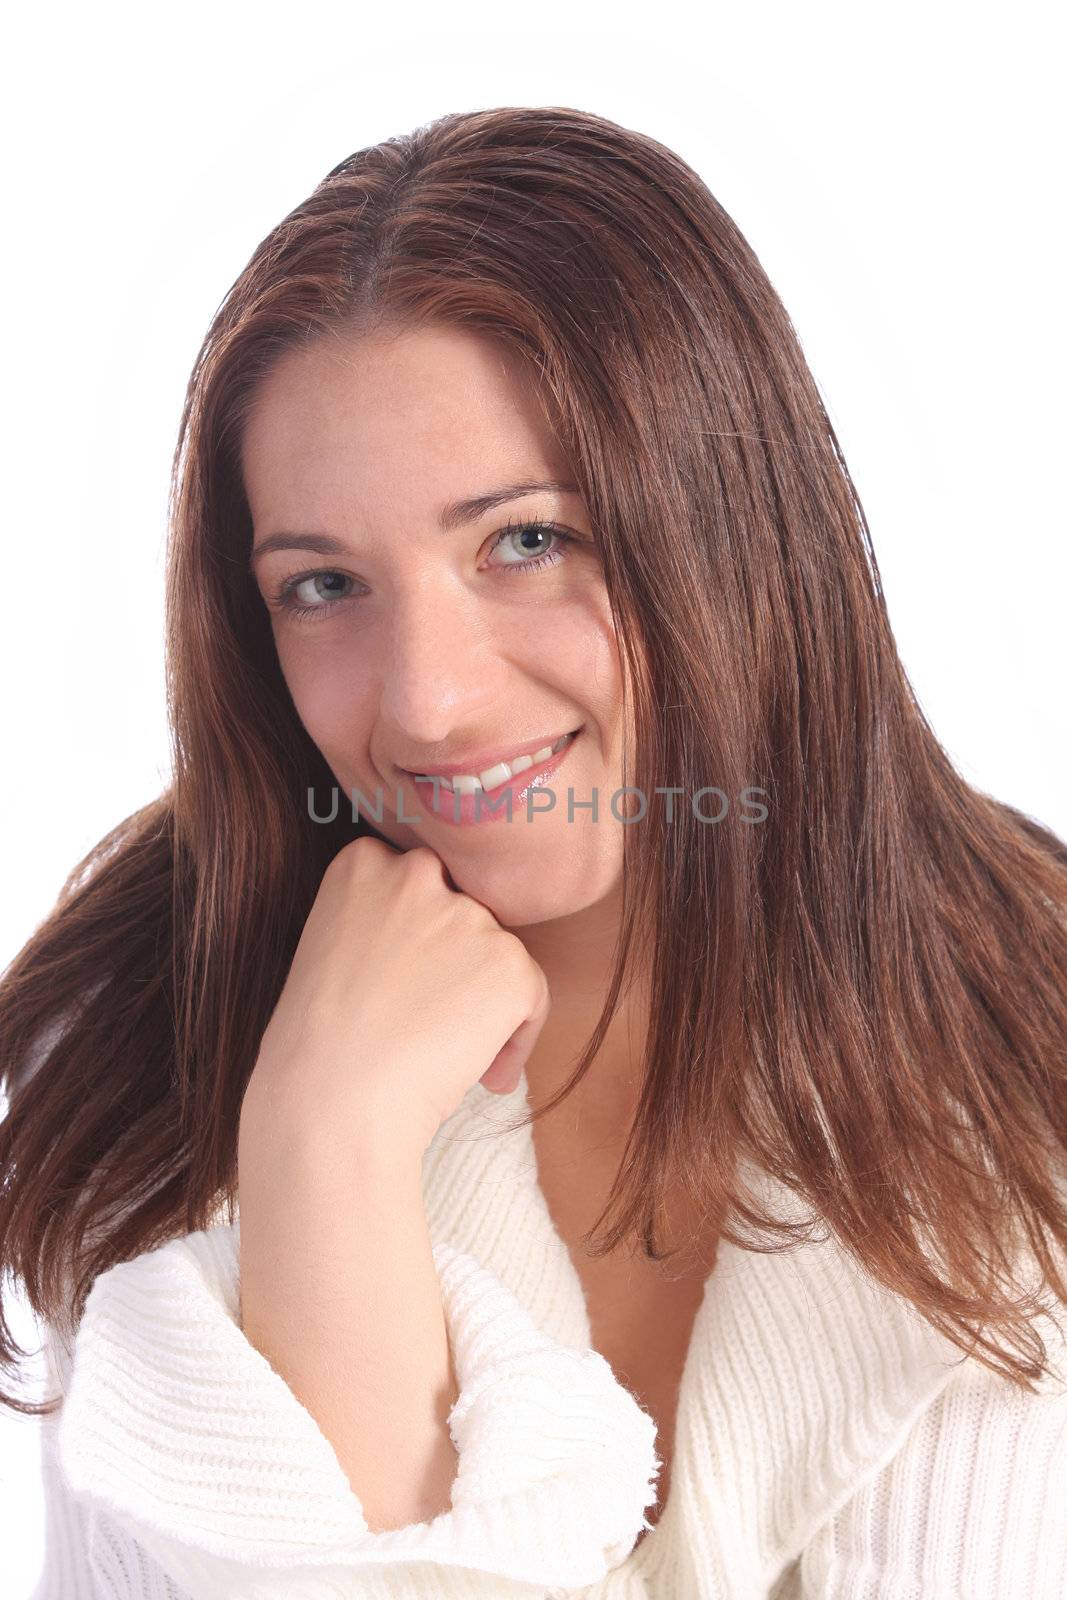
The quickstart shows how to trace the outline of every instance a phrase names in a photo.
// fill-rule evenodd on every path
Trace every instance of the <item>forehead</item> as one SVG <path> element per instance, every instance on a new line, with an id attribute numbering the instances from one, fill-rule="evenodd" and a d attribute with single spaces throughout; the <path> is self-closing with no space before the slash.
<path id="1" fill-rule="evenodd" d="M 433 326 L 356 336 L 330 335 L 285 353 L 257 387 L 242 438 L 241 460 L 245 487 L 254 518 L 338 514 L 354 495 L 369 503 L 431 500 L 436 504 L 509 477 L 548 476 L 565 469 L 532 368 L 515 352 L 487 336 L 448 326 Z"/>

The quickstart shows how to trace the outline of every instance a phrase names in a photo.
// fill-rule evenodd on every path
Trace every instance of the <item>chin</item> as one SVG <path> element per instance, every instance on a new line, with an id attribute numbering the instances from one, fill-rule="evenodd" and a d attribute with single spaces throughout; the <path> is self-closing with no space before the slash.
<path id="1" fill-rule="evenodd" d="M 543 867 L 515 870 L 513 862 L 502 860 L 481 862 L 469 858 L 446 863 L 449 874 L 457 889 L 484 904 L 505 928 L 518 929 L 569 917 L 582 911 L 609 895 L 616 885 L 621 867 L 616 864 L 593 862 L 582 866 L 564 857 L 555 873 L 547 874 Z"/>

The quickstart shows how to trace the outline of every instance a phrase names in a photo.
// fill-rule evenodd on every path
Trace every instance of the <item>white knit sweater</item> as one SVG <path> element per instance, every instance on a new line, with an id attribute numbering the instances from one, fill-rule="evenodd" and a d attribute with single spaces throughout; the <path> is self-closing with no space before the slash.
<path id="1" fill-rule="evenodd" d="M 215 1225 L 111 1268 L 95 1281 L 72 1350 L 51 1339 L 50 1374 L 66 1396 L 59 1414 L 45 1423 L 46 1563 L 33 1600 L 529 1600 L 578 1595 L 585 1600 L 1064 1600 L 1067 1590 L 1067 1345 L 1055 1323 L 1041 1320 L 1058 1371 L 1030 1396 L 984 1370 L 868 1278 L 830 1237 L 764 1256 L 722 1244 L 697 1317 L 680 1394 L 669 1499 L 657 1524 L 637 1546 L 659 1467 L 653 1422 L 590 1345 L 590 1327 L 578 1274 L 546 1208 L 529 1129 L 502 1130 L 527 1103 L 526 1077 L 513 1095 L 497 1098 L 476 1083 L 424 1157 L 424 1194 L 460 1394 L 449 1421 L 459 1460 L 450 1509 L 431 1522 L 374 1534 L 325 1434 L 238 1326 L 238 1223 Z M 804 1216 L 793 1195 L 768 1181 L 764 1191 L 780 1215 Z"/>

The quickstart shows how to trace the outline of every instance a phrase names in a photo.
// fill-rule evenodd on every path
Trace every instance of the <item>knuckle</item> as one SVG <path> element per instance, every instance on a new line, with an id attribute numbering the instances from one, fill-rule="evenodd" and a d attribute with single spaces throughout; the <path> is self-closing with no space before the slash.
<path id="1" fill-rule="evenodd" d="M 385 848 L 381 841 L 369 834 L 357 836 L 342 847 L 335 859 L 346 859 L 353 860 L 365 856 L 372 856 Z"/>
<path id="2" fill-rule="evenodd" d="M 530 956 L 525 946 L 518 937 L 509 931 L 505 930 L 505 942 L 503 949 L 506 956 L 515 972 L 516 976 L 528 979 L 536 969 L 536 965 Z"/>
<path id="3" fill-rule="evenodd" d="M 412 848 L 405 852 L 403 859 L 406 866 L 412 873 L 440 875 L 441 867 L 440 857 L 428 846 L 420 845 Z"/>
<path id="4" fill-rule="evenodd" d="M 384 842 L 370 835 L 361 835 L 343 845 L 329 862 L 324 875 L 337 879 L 344 879 L 357 874 L 361 874 L 385 860 L 394 853 Z"/>

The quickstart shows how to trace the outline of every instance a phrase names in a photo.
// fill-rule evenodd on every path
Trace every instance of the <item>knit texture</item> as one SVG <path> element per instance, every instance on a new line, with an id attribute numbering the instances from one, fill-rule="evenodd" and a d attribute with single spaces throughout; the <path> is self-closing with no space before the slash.
<path id="1" fill-rule="evenodd" d="M 826 1233 L 775 1255 L 722 1244 L 695 1323 L 679 1396 L 670 1494 L 659 1520 L 638 1546 L 659 1469 L 654 1423 L 594 1350 L 580 1279 L 544 1203 L 530 1129 L 503 1127 L 528 1108 L 525 1076 L 512 1096 L 496 1097 L 476 1083 L 423 1158 L 423 1191 L 459 1391 L 449 1422 L 459 1464 L 449 1510 L 431 1522 L 375 1534 L 323 1431 L 239 1328 L 239 1223 L 214 1225 L 112 1268 L 95 1281 L 71 1350 L 52 1337 L 48 1369 L 65 1402 L 43 1426 L 47 1558 L 34 1600 L 520 1600 L 1005 1600 L 1062 1600 L 1067 1593 L 1067 1363 L 1062 1328 L 1048 1319 L 1041 1326 L 1057 1369 L 1035 1395 L 1021 1392 L 968 1359 L 903 1301 L 878 1287 Z M 808 1216 L 787 1189 L 764 1178 L 761 1198 L 778 1217 Z"/>

